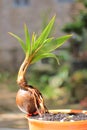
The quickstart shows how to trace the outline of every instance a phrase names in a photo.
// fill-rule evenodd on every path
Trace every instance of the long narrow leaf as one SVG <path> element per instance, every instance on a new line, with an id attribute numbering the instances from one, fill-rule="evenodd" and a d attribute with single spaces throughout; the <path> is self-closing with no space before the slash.
<path id="1" fill-rule="evenodd" d="M 53 39 L 53 37 L 51 38 L 47 38 L 44 42 L 44 44 L 50 43 Z"/>
<path id="2" fill-rule="evenodd" d="M 56 55 L 51 52 L 63 45 L 71 36 L 72 35 L 68 35 L 57 38 L 56 39 L 52 38 L 48 38 L 49 35 L 51 31 L 55 20 L 55 16 L 54 16 L 46 27 L 38 38 L 36 40 L 36 35 L 37 34 L 33 33 L 31 41 L 30 42 L 30 37 L 27 26 L 26 25 L 25 23 L 24 27 L 25 35 L 26 43 L 19 37 L 16 35 L 12 33 L 8 33 L 17 39 L 18 40 L 26 55 L 29 60 L 29 63 L 32 64 L 38 61 L 39 60 L 44 59 L 42 58 L 52 57 L 56 59 L 59 64 L 59 61 Z"/>
<path id="3" fill-rule="evenodd" d="M 37 40 L 36 40 L 34 48 L 33 46 L 33 51 L 37 50 L 35 49 L 39 47 L 37 46 L 39 46 L 44 43 L 42 42 L 45 41 L 45 40 L 48 36 L 50 32 L 52 29 L 55 19 L 55 17 L 53 17 L 49 23 L 41 34 Z"/>
<path id="4" fill-rule="evenodd" d="M 48 57 L 53 58 L 55 58 L 58 64 L 59 64 L 59 61 L 56 55 L 52 53 L 43 53 L 45 54 L 38 55 L 35 57 L 34 58 L 33 60 L 32 58 L 31 64 L 32 64 L 44 58 L 50 58 Z"/>
<path id="5" fill-rule="evenodd" d="M 25 53 L 26 55 L 26 46 L 21 38 L 14 34 L 10 32 L 9 33 L 9 34 L 17 39 L 21 45 L 21 46 Z"/>
<path id="6" fill-rule="evenodd" d="M 42 47 L 43 49 L 43 45 L 42 44 L 34 51 L 33 55 L 34 54 L 35 57 L 37 54 L 41 49 Z M 52 41 L 53 38 L 49 38 L 45 40 L 44 43 L 45 44 Z"/>
<path id="7" fill-rule="evenodd" d="M 59 47 L 64 44 L 64 42 L 70 38 L 72 36 L 70 35 L 65 35 L 67 36 L 63 36 L 59 38 L 51 40 L 53 39 L 51 38 L 46 39 L 45 44 L 44 42 L 44 47 L 43 45 L 41 49 L 41 47 L 37 48 L 37 50 L 34 56 L 33 57 L 34 60 L 37 59 L 41 58 L 39 56 L 43 57 L 43 55 L 44 57 L 46 53 L 47 54 L 53 51 Z M 51 53 L 51 55 L 52 55 L 52 54 Z M 36 59 L 36 57 L 37 57 L 37 58 Z"/>
<path id="8" fill-rule="evenodd" d="M 34 31 L 32 35 L 32 39 L 31 43 L 34 44 L 36 40 L 36 35 Z"/>
<path id="9" fill-rule="evenodd" d="M 31 44 L 32 42 L 32 47 L 35 45 L 36 37 L 35 31 L 34 33 L 33 31 L 32 37 Z"/>
<path id="10" fill-rule="evenodd" d="M 41 48 L 43 49 L 39 49 L 41 50 L 37 53 L 46 52 L 44 53 L 48 52 L 51 52 L 63 45 L 72 35 L 65 35 L 67 36 L 63 36 L 56 39 L 54 39 L 50 42 L 47 42 L 47 44 L 43 44 L 45 45 Z"/>
<path id="11" fill-rule="evenodd" d="M 30 37 L 27 26 L 26 25 L 25 23 L 24 28 L 25 32 L 26 44 L 27 54 L 30 55 L 31 50 Z"/>

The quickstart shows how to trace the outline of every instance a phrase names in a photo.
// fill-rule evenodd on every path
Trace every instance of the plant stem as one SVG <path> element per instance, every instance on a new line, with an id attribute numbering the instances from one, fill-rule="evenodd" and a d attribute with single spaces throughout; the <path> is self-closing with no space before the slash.
<path id="1" fill-rule="evenodd" d="M 33 87 L 30 87 L 27 83 L 26 79 L 25 78 L 26 71 L 31 62 L 32 57 L 29 58 L 26 56 L 21 66 L 20 67 L 18 74 L 17 80 L 17 84 L 23 89 L 31 92 L 34 99 L 34 101 L 35 107 L 39 115 L 41 116 L 42 113 L 48 112 L 48 111 L 45 105 L 44 106 L 44 101 L 42 95 L 38 90 Z M 40 111 L 38 107 L 37 101 L 38 101 L 39 105 L 41 109 Z"/>
<path id="2" fill-rule="evenodd" d="M 26 57 L 25 58 L 21 66 L 20 67 L 18 74 L 17 81 L 18 85 L 22 88 L 24 88 L 26 86 L 27 82 L 25 78 L 26 71 L 30 63 L 29 59 Z"/>

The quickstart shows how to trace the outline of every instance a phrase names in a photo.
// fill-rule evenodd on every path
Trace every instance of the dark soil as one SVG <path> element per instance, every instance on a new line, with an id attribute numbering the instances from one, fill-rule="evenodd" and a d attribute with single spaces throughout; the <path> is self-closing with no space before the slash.
<path id="1" fill-rule="evenodd" d="M 87 120 L 87 114 L 81 113 L 62 113 L 60 112 L 55 114 L 51 113 L 46 113 L 41 116 L 37 115 L 36 116 L 32 116 L 31 118 L 39 120 L 50 121 L 61 121 L 59 122 L 71 121 L 71 122 L 83 120 Z"/>

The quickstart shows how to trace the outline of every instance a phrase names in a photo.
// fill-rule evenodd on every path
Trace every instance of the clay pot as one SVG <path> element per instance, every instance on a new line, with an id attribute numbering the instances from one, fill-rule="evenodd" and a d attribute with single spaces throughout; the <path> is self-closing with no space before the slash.
<path id="1" fill-rule="evenodd" d="M 66 122 L 52 121 L 44 121 L 33 119 L 27 118 L 28 120 L 29 126 L 29 130 L 87 130 L 87 120 L 78 121 L 70 122 L 66 121 Z M 68 109 L 70 110 L 53 110 L 50 112 L 57 113 L 57 112 L 70 113 L 70 112 L 73 113 L 71 112 L 78 113 L 82 113 L 80 112 L 85 113 L 87 113 L 87 111 L 83 110 L 72 110 Z"/>

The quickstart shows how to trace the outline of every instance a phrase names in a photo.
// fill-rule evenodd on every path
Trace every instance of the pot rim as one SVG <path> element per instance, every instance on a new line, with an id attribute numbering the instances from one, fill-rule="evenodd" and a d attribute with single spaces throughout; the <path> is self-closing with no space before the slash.
<path id="1" fill-rule="evenodd" d="M 43 123 L 41 122 L 49 124 L 47 123 L 53 123 L 51 124 L 58 123 L 56 124 L 61 123 L 67 124 L 68 122 L 69 124 L 74 123 L 75 124 L 80 123 L 87 122 L 87 120 L 73 121 L 63 121 L 65 122 L 57 121 L 49 121 L 41 120 L 30 118 L 27 116 L 25 117 L 31 122 L 38 122 Z M 83 113 L 87 114 L 87 110 L 71 109 L 56 109 L 52 110 L 49 110 L 49 112 L 54 113 L 60 112 L 69 113 Z"/>

